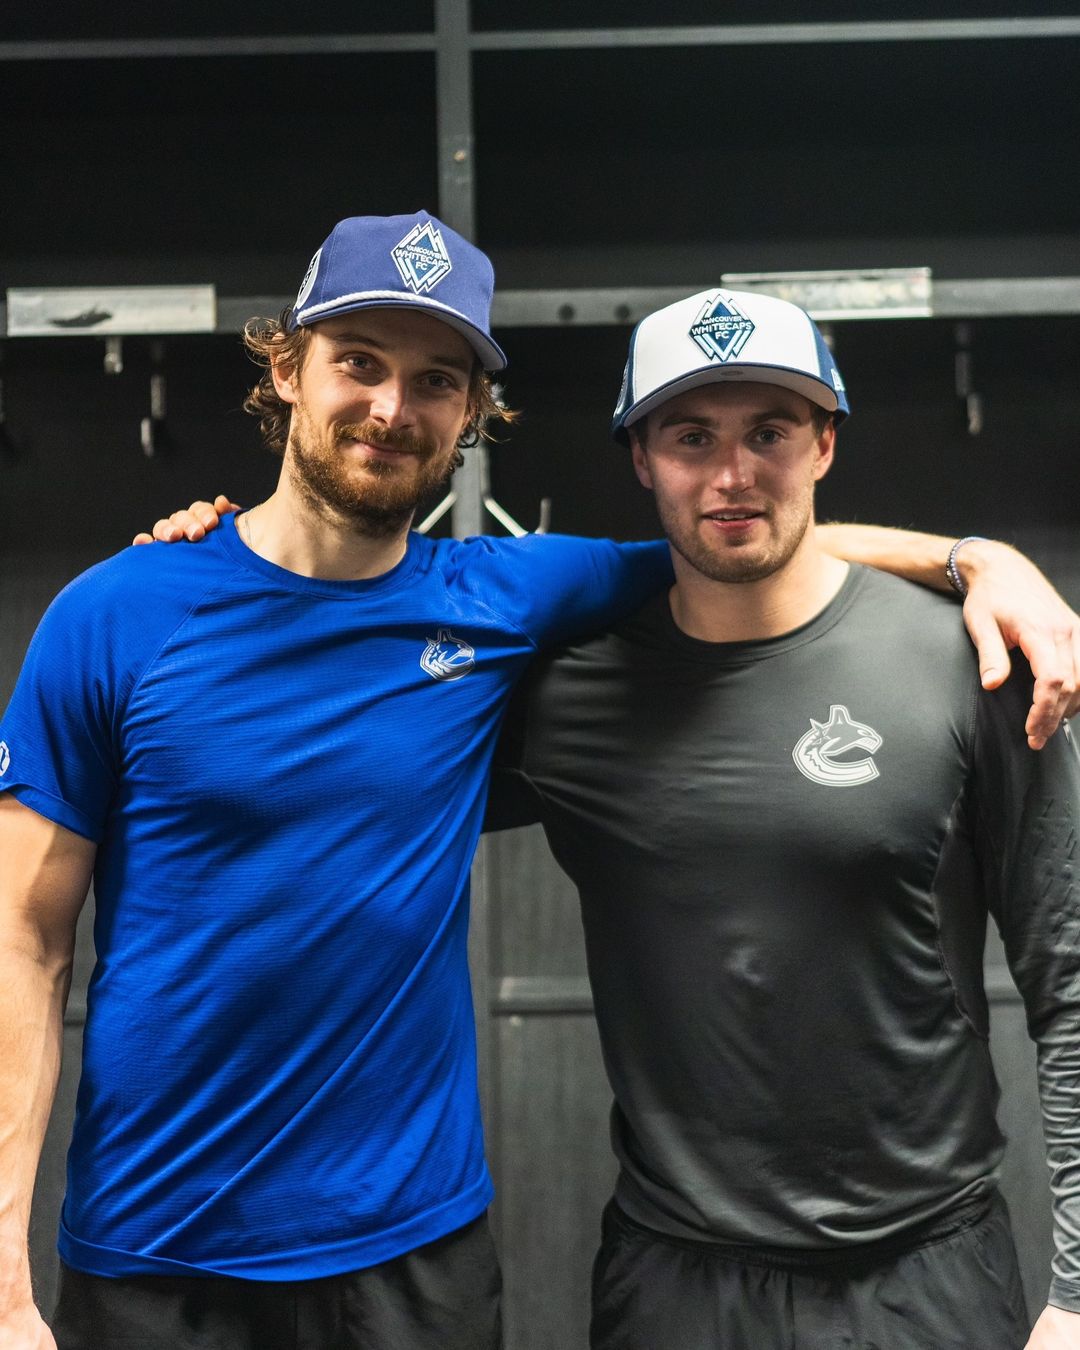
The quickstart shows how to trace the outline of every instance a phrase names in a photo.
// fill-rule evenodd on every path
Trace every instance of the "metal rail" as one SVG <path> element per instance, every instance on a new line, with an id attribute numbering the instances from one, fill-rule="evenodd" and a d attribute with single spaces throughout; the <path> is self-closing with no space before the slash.
<path id="1" fill-rule="evenodd" d="M 750 46 L 900 42 L 1056 39 L 1080 37 L 1080 16 L 1053 17 L 695 25 L 466 32 L 465 47 L 472 51 L 505 51 L 723 46 Z M 442 41 L 438 32 L 380 34 L 342 33 L 315 35 L 226 35 L 222 36 L 36 40 L 29 39 L 0 42 L 0 62 L 231 57 L 437 51 Z"/>
<path id="2" fill-rule="evenodd" d="M 47 40 L 16 40 L 0 42 L 0 62 L 173 59 L 326 55 L 409 52 L 430 52 L 436 49 L 435 33 L 358 34 L 350 33 L 319 35 L 184 37 Z"/>
<path id="3" fill-rule="evenodd" d="M 481 32 L 472 34 L 472 49 L 479 51 L 601 48 L 784 45 L 869 42 L 954 41 L 1080 37 L 1080 16 L 1060 18 L 1022 18 L 954 20 L 825 22 L 588 29 L 528 30 L 517 32 Z"/>
<path id="4" fill-rule="evenodd" d="M 583 288 L 508 290 L 495 293 L 492 320 L 497 328 L 602 326 L 631 324 L 652 311 L 715 283 L 715 279 L 695 286 L 689 284 L 674 287 Z M 1023 278 L 933 279 L 930 290 L 930 318 L 963 319 L 1080 315 L 1080 276 Z M 285 295 L 219 296 L 215 333 L 235 335 L 252 315 L 277 315 L 293 298 Z M 831 315 L 830 322 L 885 320 L 892 322 L 910 315 L 852 309 L 840 316 Z M 0 336 L 7 334 L 6 305 L 0 302 Z"/>

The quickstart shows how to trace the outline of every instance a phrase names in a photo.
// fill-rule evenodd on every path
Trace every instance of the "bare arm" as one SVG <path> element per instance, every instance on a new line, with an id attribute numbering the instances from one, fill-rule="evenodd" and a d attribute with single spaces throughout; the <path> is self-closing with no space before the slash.
<path id="1" fill-rule="evenodd" d="M 70 984 L 76 922 L 89 887 L 96 851 L 95 844 L 45 819 L 6 793 L 0 796 L 0 1025 L 0 1344 L 13 1350 L 54 1350 L 54 1341 L 33 1304 L 27 1243 L 30 1209 L 37 1166 L 59 1074 L 65 1005 Z"/>
<path id="2" fill-rule="evenodd" d="M 1080 1345 L 1080 1314 L 1049 1305 L 1043 1311 L 1033 1329 L 1025 1350 L 1077 1350 Z"/>
<path id="3" fill-rule="evenodd" d="M 1025 729 L 1031 748 L 1040 750 L 1064 718 L 1080 712 L 1080 620 L 1030 560 L 1007 544 L 986 540 L 967 542 L 957 555 L 957 568 L 969 590 L 964 605 L 964 620 L 978 652 L 983 687 L 997 689 L 1010 674 L 1009 648 L 1019 647 L 1027 657 L 1037 682 Z M 833 524 L 816 526 L 819 544 L 827 551 L 846 560 L 871 566 L 940 590 L 949 590 L 944 570 L 954 539 L 875 526 Z"/>

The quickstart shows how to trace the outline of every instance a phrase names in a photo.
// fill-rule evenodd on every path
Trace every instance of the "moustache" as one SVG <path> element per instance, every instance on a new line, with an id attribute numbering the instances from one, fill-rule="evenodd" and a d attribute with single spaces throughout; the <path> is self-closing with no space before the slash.
<path id="1" fill-rule="evenodd" d="M 406 432 L 395 432 L 369 420 L 358 424 L 344 424 L 335 430 L 335 444 L 341 444 L 348 441 L 362 441 L 383 448 L 411 454 L 421 458 L 428 458 L 435 453 L 437 447 L 431 439 Z"/>

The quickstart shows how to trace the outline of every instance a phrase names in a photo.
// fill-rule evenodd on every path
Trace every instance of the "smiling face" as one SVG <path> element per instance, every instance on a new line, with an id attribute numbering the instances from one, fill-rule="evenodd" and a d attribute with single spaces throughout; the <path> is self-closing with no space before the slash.
<path id="1" fill-rule="evenodd" d="M 654 492 L 661 523 L 674 551 L 677 574 L 685 575 L 687 566 L 710 580 L 735 583 L 761 580 L 784 568 L 797 552 L 813 519 L 814 487 L 832 462 L 835 432 L 830 422 L 820 433 L 813 424 L 814 405 L 797 393 L 777 386 L 746 382 L 705 385 L 672 398 L 629 429 L 634 463 L 639 480 Z"/>
<path id="2" fill-rule="evenodd" d="M 285 466 L 296 492 L 318 513 L 344 519 L 361 533 L 378 536 L 395 533 L 410 522 L 419 502 L 448 479 L 459 460 L 456 446 L 467 420 L 470 380 L 477 358 L 462 334 L 427 313 L 404 309 L 369 309 L 341 315 L 314 325 L 302 368 L 273 367 L 274 388 L 292 409 Z"/>

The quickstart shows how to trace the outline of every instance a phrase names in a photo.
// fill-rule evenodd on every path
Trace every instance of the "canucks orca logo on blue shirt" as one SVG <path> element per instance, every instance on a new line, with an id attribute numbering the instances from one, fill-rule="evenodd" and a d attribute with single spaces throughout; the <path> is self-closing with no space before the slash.
<path id="1" fill-rule="evenodd" d="M 450 681 L 462 678 L 475 667 L 475 651 L 468 643 L 454 636 L 448 628 L 440 628 L 436 638 L 427 638 L 427 644 L 420 658 L 421 668 L 434 679 L 440 681 Z"/>
<path id="2" fill-rule="evenodd" d="M 0 777 L 5 774 L 10 764 L 10 753 L 6 742 L 0 740 Z"/>
<path id="3" fill-rule="evenodd" d="M 731 299 L 718 295 L 715 299 L 705 304 L 694 323 L 689 330 L 689 334 L 710 360 L 727 361 L 738 356 L 757 326 L 742 313 Z"/>
<path id="4" fill-rule="evenodd" d="M 430 220 L 414 226 L 409 232 L 391 251 L 391 255 L 406 286 L 418 293 L 426 293 L 435 287 L 453 268 L 440 232 Z"/>

